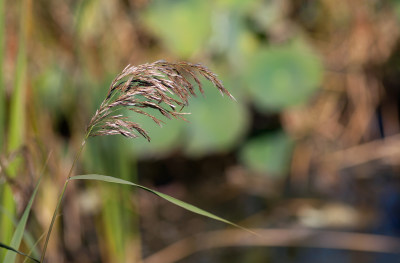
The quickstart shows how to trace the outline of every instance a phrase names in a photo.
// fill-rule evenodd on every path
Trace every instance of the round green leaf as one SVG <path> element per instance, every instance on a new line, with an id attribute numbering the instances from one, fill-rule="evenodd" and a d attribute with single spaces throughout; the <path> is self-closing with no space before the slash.
<path id="1" fill-rule="evenodd" d="M 252 99 L 258 108 L 263 111 L 280 110 L 284 108 L 307 102 L 311 95 L 317 90 L 322 78 L 322 66 L 317 56 L 311 52 L 308 48 L 303 45 L 292 45 L 284 47 L 273 47 L 266 49 L 262 49 L 252 55 L 245 70 L 245 79 Z"/>
<path id="2" fill-rule="evenodd" d="M 244 165 L 250 169 L 257 172 L 276 176 L 285 174 L 288 170 L 292 147 L 292 142 L 288 136 L 283 132 L 279 132 L 271 134 L 267 134 L 253 139 L 246 143 L 240 153 L 240 158 Z"/>
<path id="3" fill-rule="evenodd" d="M 185 123 L 184 121 L 175 119 L 169 119 L 154 111 L 149 111 L 147 112 L 158 118 L 164 122 L 161 127 L 155 123 L 152 119 L 146 116 L 139 114 L 135 114 L 131 119 L 139 124 L 143 128 L 146 130 L 151 138 L 151 142 L 149 142 L 143 137 L 136 138 L 132 144 L 135 152 L 139 157 L 158 156 L 168 153 L 171 150 L 180 145 L 182 132 L 182 127 Z"/>
<path id="4" fill-rule="evenodd" d="M 205 94 L 205 98 L 199 97 L 191 100 L 190 105 L 187 111 L 191 113 L 187 118 L 190 123 L 186 123 L 185 126 L 188 140 L 184 147 L 187 154 L 198 156 L 211 152 L 222 151 L 226 150 L 235 145 L 243 134 L 247 127 L 248 116 L 246 109 L 240 102 L 236 102 L 230 99 L 226 96 L 222 96 L 210 83 L 204 83 Z"/>
<path id="5" fill-rule="evenodd" d="M 211 29 L 211 9 L 209 1 L 199 0 L 164 0 L 162 1 L 154 1 L 150 6 L 145 18 L 147 25 L 157 34 L 161 37 L 167 47 L 173 52 L 182 57 L 188 57 L 201 48 L 208 39 Z"/>

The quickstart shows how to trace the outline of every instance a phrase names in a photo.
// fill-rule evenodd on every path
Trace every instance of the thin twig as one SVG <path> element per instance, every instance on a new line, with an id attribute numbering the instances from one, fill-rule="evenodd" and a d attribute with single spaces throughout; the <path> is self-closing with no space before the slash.
<path id="1" fill-rule="evenodd" d="M 257 237 L 246 232 L 234 229 L 202 233 L 195 236 L 182 239 L 144 259 L 141 263 L 171 263 L 176 262 L 197 252 L 214 248 L 231 247 L 238 247 L 250 246 L 255 247 L 259 246 L 264 247 L 303 247 L 336 249 L 367 252 L 390 253 L 400 253 L 400 239 L 396 238 L 379 235 L 346 232 L 313 230 L 307 229 L 251 229 L 262 236 Z"/>

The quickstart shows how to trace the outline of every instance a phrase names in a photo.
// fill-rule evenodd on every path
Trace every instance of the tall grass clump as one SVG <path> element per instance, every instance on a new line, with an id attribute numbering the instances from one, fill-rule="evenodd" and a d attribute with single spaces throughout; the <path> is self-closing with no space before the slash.
<path id="1" fill-rule="evenodd" d="M 216 75 L 203 65 L 184 62 L 173 63 L 164 61 L 157 61 L 152 63 L 135 66 L 128 65 L 112 82 L 105 98 L 91 119 L 86 129 L 80 148 L 68 173 L 50 224 L 45 241 L 40 262 L 44 262 L 47 248 L 56 217 L 59 211 L 68 183 L 72 180 L 96 180 L 128 185 L 139 187 L 188 210 L 229 224 L 238 226 L 230 222 L 205 211 L 164 194 L 134 183 L 110 176 L 92 174 L 86 175 L 73 175 L 74 168 L 89 137 L 112 135 L 122 135 L 129 138 L 143 137 L 150 141 L 150 137 L 147 131 L 141 127 L 139 123 L 127 115 L 127 111 L 145 115 L 161 126 L 164 121 L 154 116 L 153 111 L 159 112 L 168 119 L 174 118 L 185 120 L 182 109 L 189 104 L 189 99 L 199 93 L 204 93 L 199 76 L 203 77 L 212 83 L 222 94 L 234 99 L 232 95 L 226 90 Z"/>
<path id="2" fill-rule="evenodd" d="M 28 0 L 20 1 L 18 8 L 19 12 L 22 14 L 19 18 L 18 37 L 18 49 L 15 64 L 15 68 L 13 82 L 13 89 L 9 99 L 9 107 L 7 107 L 5 76 L 6 38 L 6 1 L 0 1 L 0 66 L 1 64 L 0 82 L 0 150 L 10 153 L 14 153 L 20 149 L 25 143 L 24 138 L 25 134 L 26 114 L 24 108 L 26 104 L 27 88 L 26 82 L 27 66 L 27 62 L 26 41 L 28 33 L 29 16 L 31 12 L 31 8 Z M 0 205 L 7 213 L 0 213 L 0 238 L 6 242 L 12 242 L 11 238 L 13 234 L 13 225 L 11 218 L 16 215 L 16 208 L 11 188 L 7 183 L 0 185 Z M 16 178 L 22 163 L 21 157 L 17 156 L 7 167 L 7 173 L 10 178 Z M 2 251 L 0 251 L 0 262 L 4 257 Z"/>

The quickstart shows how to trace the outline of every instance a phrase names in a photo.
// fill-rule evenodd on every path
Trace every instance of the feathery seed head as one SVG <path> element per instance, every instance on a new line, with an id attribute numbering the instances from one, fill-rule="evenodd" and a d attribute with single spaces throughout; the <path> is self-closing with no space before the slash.
<path id="1" fill-rule="evenodd" d="M 188 105 L 188 99 L 196 94 L 195 88 L 189 80 L 190 76 L 197 84 L 199 91 L 203 93 L 202 85 L 197 75 L 198 74 L 204 77 L 214 85 L 221 93 L 226 95 L 233 99 L 235 98 L 224 88 L 222 83 L 212 71 L 200 64 L 193 64 L 185 62 L 172 63 L 162 60 L 137 66 L 127 66 L 112 82 L 106 97 L 92 118 L 87 128 L 87 136 L 96 136 L 120 134 L 127 137 L 132 138 L 138 137 L 138 133 L 150 141 L 149 134 L 136 123 L 128 120 L 128 117 L 118 114 L 118 111 L 124 108 L 149 117 L 160 126 L 162 121 L 150 114 L 142 110 L 147 108 L 156 110 L 169 119 L 173 118 L 186 119 L 182 116 L 186 113 L 177 112 L 177 107 L 181 110 Z"/>

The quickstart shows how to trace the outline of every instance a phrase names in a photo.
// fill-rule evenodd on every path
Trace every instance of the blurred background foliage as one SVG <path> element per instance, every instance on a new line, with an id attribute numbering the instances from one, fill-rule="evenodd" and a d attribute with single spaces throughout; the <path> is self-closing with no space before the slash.
<path id="1" fill-rule="evenodd" d="M 399 122 L 400 50 L 399 33 L 400 1 L 286 0 L 124 0 L 118 1 L 96 0 L 28 0 L 10 1 L 0 0 L 0 195 L 0 242 L 9 243 L 17 219 L 26 205 L 46 158 L 50 156 L 45 177 L 34 205 L 22 250 L 29 251 L 48 228 L 57 197 L 90 118 L 103 99 L 112 80 L 127 64 L 139 64 L 162 59 L 174 61 L 183 60 L 206 65 L 218 74 L 237 102 L 221 96 L 205 82 L 205 96 L 193 99 L 187 109 L 189 122 L 169 120 L 160 128 L 144 116 L 132 116 L 151 134 L 151 144 L 142 138 L 130 140 L 117 136 L 91 139 L 75 174 L 98 173 L 138 182 L 169 194 L 250 228 L 263 228 L 272 242 L 256 247 L 229 243 L 231 236 L 224 225 L 192 214 L 145 193 L 118 186 L 82 182 L 70 184 L 48 251 L 49 262 L 345 262 L 398 262 L 399 239 L 383 239 L 384 235 L 398 238 L 400 234 L 400 126 Z M 183 238 L 218 229 L 223 241 L 217 249 L 202 250 L 202 245 Z M 350 231 L 344 241 L 333 247 L 342 250 L 302 248 L 336 243 L 338 237 L 330 232 L 316 232 L 311 236 L 297 236 L 298 229 Z M 354 232 L 370 233 L 370 245 L 361 249 L 350 246 L 360 240 Z M 319 233 L 326 239 L 315 245 L 311 239 Z M 0 250 L 0 262 L 5 254 Z"/>

